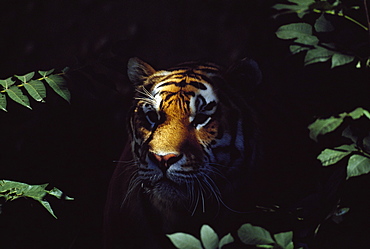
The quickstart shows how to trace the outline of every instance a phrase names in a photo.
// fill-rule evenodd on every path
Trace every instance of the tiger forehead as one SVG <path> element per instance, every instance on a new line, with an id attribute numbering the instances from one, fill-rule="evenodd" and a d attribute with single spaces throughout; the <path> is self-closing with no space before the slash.
<path id="1" fill-rule="evenodd" d="M 160 95 L 164 100 L 168 100 L 171 96 L 175 96 L 175 95 L 179 96 L 184 99 L 190 99 L 190 97 L 194 97 L 200 94 L 205 95 L 211 95 L 215 98 L 212 85 L 208 82 L 204 80 L 200 80 L 191 76 L 185 75 L 187 76 L 179 76 L 178 75 L 159 82 L 153 86 L 152 90 L 152 94 L 155 96 Z"/>
<path id="2" fill-rule="evenodd" d="M 175 87 L 183 89 L 184 88 L 190 89 L 193 88 L 193 90 L 207 90 L 207 89 L 210 85 L 210 83 L 203 79 L 198 77 L 195 75 L 188 75 L 176 74 L 169 77 L 168 77 L 155 83 L 153 90 L 160 89 L 164 87 L 171 86 L 172 90 Z"/>

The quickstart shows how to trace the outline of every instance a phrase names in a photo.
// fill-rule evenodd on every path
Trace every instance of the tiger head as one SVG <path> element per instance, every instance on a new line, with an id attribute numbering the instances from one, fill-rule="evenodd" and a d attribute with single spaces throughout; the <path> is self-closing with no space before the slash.
<path id="1" fill-rule="evenodd" d="M 187 206 L 189 210 L 196 210 L 204 200 L 213 198 L 220 202 L 224 189 L 237 185 L 237 181 L 230 184 L 229 178 L 236 176 L 242 179 L 253 162 L 256 153 L 255 144 L 255 125 L 250 109 L 242 98 L 228 87 L 221 70 L 217 65 L 206 63 L 187 63 L 168 70 L 156 70 L 146 63 L 136 58 L 131 58 L 128 64 L 128 76 L 137 89 L 130 115 L 130 127 L 132 143 L 132 151 L 137 170 L 131 181 L 132 187 L 141 187 L 155 204 L 164 206 L 180 204 Z"/>

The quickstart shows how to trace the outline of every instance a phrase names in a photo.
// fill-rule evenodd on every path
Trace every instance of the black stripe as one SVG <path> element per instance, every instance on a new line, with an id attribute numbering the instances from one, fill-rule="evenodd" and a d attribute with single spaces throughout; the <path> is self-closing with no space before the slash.
<path id="1" fill-rule="evenodd" d="M 170 85 L 174 85 L 181 88 L 185 87 L 187 84 L 185 80 L 180 81 L 182 82 L 168 82 L 160 84 L 157 86 L 158 88 Z M 206 90 L 207 88 L 203 83 L 196 81 L 191 81 L 189 84 L 197 88 L 202 90 Z"/>
<path id="2" fill-rule="evenodd" d="M 170 105 L 173 103 L 173 100 L 170 100 L 167 105 L 169 106 Z"/>
<path id="3" fill-rule="evenodd" d="M 162 92 L 162 94 L 165 94 L 163 93 L 168 94 L 165 98 L 164 101 L 168 101 L 170 98 L 176 94 L 178 93 L 176 92 L 171 92 L 165 91 L 167 92 Z"/>
<path id="4" fill-rule="evenodd" d="M 175 76 L 177 74 L 171 74 L 164 76 L 160 75 L 158 76 L 154 76 L 150 77 L 150 79 L 153 83 L 157 83 L 154 81 L 164 81 L 170 78 Z"/>
<path id="5" fill-rule="evenodd" d="M 194 98 L 195 95 L 195 93 L 193 92 L 186 91 L 188 92 L 183 92 L 183 94 L 193 96 Z"/>
<path id="6" fill-rule="evenodd" d="M 186 80 L 182 80 L 182 81 L 176 84 L 176 86 L 183 88 L 184 87 L 187 85 Z"/>
<path id="7" fill-rule="evenodd" d="M 207 104 L 207 105 L 203 107 L 203 110 L 207 111 L 211 110 L 217 105 L 215 101 L 211 101 L 211 102 Z"/>
<path id="8" fill-rule="evenodd" d="M 157 86 L 158 88 L 170 85 L 175 84 L 175 86 L 177 82 L 165 82 L 167 83 L 162 83 Z"/>
<path id="9" fill-rule="evenodd" d="M 191 81 L 189 84 L 197 88 L 202 90 L 206 90 L 207 88 L 204 84 L 196 81 Z"/>

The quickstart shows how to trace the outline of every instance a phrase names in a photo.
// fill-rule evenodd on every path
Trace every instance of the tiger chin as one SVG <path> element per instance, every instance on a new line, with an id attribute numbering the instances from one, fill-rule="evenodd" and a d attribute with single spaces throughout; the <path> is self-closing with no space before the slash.
<path id="1" fill-rule="evenodd" d="M 128 122 L 130 138 L 112 177 L 109 189 L 105 211 L 105 248 L 174 248 L 164 235 L 178 231 L 198 234 L 200 226 L 206 223 L 211 224 L 218 232 L 223 233 L 241 221 L 241 215 L 246 209 L 246 200 L 245 193 L 254 168 L 256 168 L 260 151 L 258 144 L 258 130 L 252 108 L 248 104 L 249 91 L 261 81 L 261 74 L 257 65 L 253 60 L 244 59 L 227 70 L 211 63 L 187 62 L 165 70 L 156 70 L 151 66 L 137 58 L 131 58 L 128 63 L 128 76 L 135 88 L 135 92 Z"/>

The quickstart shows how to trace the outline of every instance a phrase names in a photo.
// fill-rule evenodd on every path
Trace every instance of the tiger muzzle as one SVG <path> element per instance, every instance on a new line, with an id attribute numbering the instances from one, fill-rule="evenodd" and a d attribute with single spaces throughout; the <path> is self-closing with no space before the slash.
<path id="1" fill-rule="evenodd" d="M 157 166 L 163 170 L 165 170 L 169 168 L 172 165 L 179 161 L 183 156 L 183 154 L 178 155 L 173 153 L 171 153 L 164 155 L 160 155 L 153 153 L 149 153 L 149 156 L 150 160 L 154 162 Z"/>

